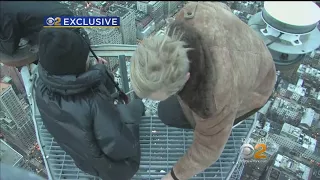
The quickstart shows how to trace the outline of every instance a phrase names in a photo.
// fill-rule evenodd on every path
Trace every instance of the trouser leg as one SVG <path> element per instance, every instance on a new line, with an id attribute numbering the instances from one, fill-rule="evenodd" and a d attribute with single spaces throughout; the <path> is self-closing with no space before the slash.
<path id="1" fill-rule="evenodd" d="M 192 129 L 192 127 L 191 125 L 186 118 L 181 107 L 179 102 L 177 98 L 177 96 L 172 96 L 170 97 L 164 101 L 161 101 L 158 106 L 158 115 L 161 121 L 166 125 L 178 128 Z"/>

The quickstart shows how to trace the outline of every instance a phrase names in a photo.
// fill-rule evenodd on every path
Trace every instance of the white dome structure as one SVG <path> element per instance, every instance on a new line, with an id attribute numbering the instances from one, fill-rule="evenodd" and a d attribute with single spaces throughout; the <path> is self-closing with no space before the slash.
<path id="1" fill-rule="evenodd" d="M 313 1 L 299 1 L 295 2 L 277 1 L 273 2 L 265 1 L 263 10 L 250 18 L 248 25 L 261 36 L 268 47 L 275 61 L 276 65 L 288 65 L 293 64 L 303 59 L 304 55 L 313 51 L 320 46 L 320 33 L 317 27 L 320 19 L 320 9 Z"/>

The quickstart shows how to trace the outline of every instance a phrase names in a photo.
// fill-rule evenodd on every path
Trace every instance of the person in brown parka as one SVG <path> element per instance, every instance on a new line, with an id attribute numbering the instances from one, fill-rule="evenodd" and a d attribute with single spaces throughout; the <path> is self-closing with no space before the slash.
<path id="1" fill-rule="evenodd" d="M 165 34 L 154 36 L 144 40 L 138 47 L 131 61 L 131 80 L 133 89 L 139 97 L 160 100 L 158 111 L 159 118 L 167 125 L 182 128 L 194 128 L 194 139 L 193 143 L 187 152 L 174 166 L 170 172 L 162 179 L 176 179 L 183 180 L 188 179 L 212 165 L 219 158 L 230 135 L 233 126 L 257 112 L 267 101 L 271 95 L 276 81 L 276 69 L 271 55 L 264 43 L 255 32 L 251 29 L 236 16 L 231 11 L 225 4 L 217 2 L 189 2 L 177 15 Z"/>

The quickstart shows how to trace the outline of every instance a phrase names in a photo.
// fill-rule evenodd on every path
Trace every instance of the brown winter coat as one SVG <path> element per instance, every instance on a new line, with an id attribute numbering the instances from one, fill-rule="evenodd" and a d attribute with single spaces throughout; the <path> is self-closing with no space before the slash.
<path id="1" fill-rule="evenodd" d="M 192 145 L 184 156 L 178 161 L 174 167 L 174 171 L 177 177 L 181 180 L 188 179 L 207 168 L 219 158 L 230 135 L 233 124 L 236 118 L 245 114 L 254 109 L 262 107 L 267 101 L 273 90 L 275 84 L 276 76 L 275 66 L 272 57 L 264 43 L 255 32 L 233 14 L 228 7 L 221 3 L 215 2 L 194 2 L 189 2 L 177 15 L 172 27 L 184 30 L 184 35 L 183 40 L 188 43 L 190 47 L 195 49 L 190 51 L 188 55 L 191 62 L 190 72 L 191 76 L 185 87 L 179 94 L 179 100 L 184 112 L 191 123 L 195 125 L 194 140 Z M 196 9 L 194 16 L 190 20 L 184 17 L 187 12 L 192 12 Z"/>

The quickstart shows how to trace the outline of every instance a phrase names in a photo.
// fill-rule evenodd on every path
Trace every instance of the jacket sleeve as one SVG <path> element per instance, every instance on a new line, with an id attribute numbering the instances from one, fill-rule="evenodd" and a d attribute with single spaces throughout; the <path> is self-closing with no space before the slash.
<path id="1" fill-rule="evenodd" d="M 20 40 L 20 38 L 18 30 L 20 29 L 18 23 L 8 17 L 5 16 L 1 18 L 0 31 L 0 51 L 4 53 L 9 55 L 13 55 L 14 53 L 18 48 Z"/>
<path id="2" fill-rule="evenodd" d="M 198 120 L 194 133 L 194 138 L 193 143 L 187 152 L 176 164 L 173 168 L 174 172 L 179 180 L 183 180 L 188 179 L 197 174 L 201 172 L 210 166 L 216 161 L 217 161 L 221 154 L 230 135 L 232 128 L 234 119 L 236 118 L 236 111 L 231 111 L 231 108 L 225 107 L 220 113 L 209 119 L 202 119 L 193 113 L 196 119 L 200 119 Z M 211 125 L 213 121 L 217 121 L 214 126 Z"/>
<path id="3" fill-rule="evenodd" d="M 96 102 L 94 124 L 94 133 L 100 147 L 105 154 L 114 161 L 118 161 L 123 160 L 128 158 L 132 158 L 136 159 L 136 157 L 140 155 L 139 141 L 139 137 L 136 136 L 126 125 L 123 121 L 123 116 L 117 108 L 111 101 L 112 100 L 107 100 L 101 97 L 97 97 Z"/>

